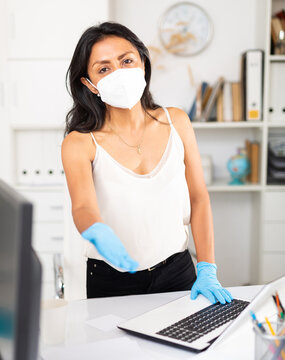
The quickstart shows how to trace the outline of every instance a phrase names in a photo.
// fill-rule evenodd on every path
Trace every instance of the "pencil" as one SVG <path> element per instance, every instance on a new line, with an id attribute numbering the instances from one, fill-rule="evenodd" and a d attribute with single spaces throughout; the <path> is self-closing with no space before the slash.
<path id="1" fill-rule="evenodd" d="M 272 336 L 276 336 L 275 331 L 274 331 L 272 326 L 271 323 L 270 323 L 268 318 L 266 317 L 265 316 L 265 320 L 267 324 L 272 335 Z"/>
<path id="2" fill-rule="evenodd" d="M 276 336 L 275 332 L 270 322 L 269 323 L 269 319 L 266 317 L 265 316 L 265 320 L 267 324 L 272 335 L 272 336 Z M 283 360 L 285 360 L 285 351 L 283 350 L 281 350 L 281 355 Z M 279 340 L 275 340 L 275 343 L 277 347 L 278 347 L 280 343 Z"/>

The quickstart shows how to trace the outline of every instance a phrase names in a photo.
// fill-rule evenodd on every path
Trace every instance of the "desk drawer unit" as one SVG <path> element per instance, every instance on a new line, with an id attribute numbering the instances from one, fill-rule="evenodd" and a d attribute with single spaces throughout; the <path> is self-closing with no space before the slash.
<path id="1" fill-rule="evenodd" d="M 64 233 L 63 223 L 34 223 L 33 232 L 33 245 L 35 250 L 39 252 L 43 252 L 62 253 L 63 251 L 63 241 L 64 237 L 63 233 Z"/>
<path id="2" fill-rule="evenodd" d="M 263 235 L 263 239 L 261 259 L 261 282 L 264 283 L 271 281 L 285 274 L 285 192 L 281 191 L 266 191 L 264 199 Z"/>
<path id="3" fill-rule="evenodd" d="M 22 194 L 33 203 L 34 207 L 33 220 L 33 246 L 38 255 L 43 267 L 42 286 L 42 298 L 55 298 L 54 268 L 53 261 L 54 254 L 63 253 L 64 225 L 63 217 L 64 211 L 63 190 L 44 189 L 36 188 L 35 187 L 30 189 L 21 191 Z"/>
<path id="4" fill-rule="evenodd" d="M 34 222 L 63 222 L 63 191 L 43 191 L 39 190 L 35 191 L 28 190 L 21 193 L 28 198 L 34 205 L 34 209 L 33 218 Z"/>

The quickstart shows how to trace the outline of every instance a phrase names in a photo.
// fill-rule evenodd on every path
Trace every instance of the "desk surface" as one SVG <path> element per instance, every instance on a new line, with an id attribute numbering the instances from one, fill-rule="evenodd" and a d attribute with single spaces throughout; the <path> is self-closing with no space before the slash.
<path id="1" fill-rule="evenodd" d="M 178 292 L 127 296 L 73 301 L 68 304 L 67 326 L 65 343 L 60 345 L 52 346 L 41 345 L 41 352 L 43 360 L 55 360 L 69 357 L 69 360 L 80 359 L 89 360 L 88 354 L 92 353 L 93 355 L 90 359 L 98 359 L 101 357 L 93 356 L 95 351 L 97 356 L 103 348 L 108 348 L 108 350 L 104 355 L 104 360 L 113 359 L 120 359 L 129 360 L 133 357 L 135 359 L 188 359 L 197 356 L 196 354 L 186 350 L 159 343 L 130 335 L 112 325 L 112 321 L 116 321 L 117 317 L 122 318 L 118 323 L 136 316 L 181 297 L 191 293 L 188 291 Z M 245 287 L 236 287 L 228 288 L 234 297 L 251 300 L 258 292 L 262 286 L 247 286 Z M 106 319 L 106 323 L 110 322 L 109 329 L 101 329 L 100 318 Z M 76 351 L 81 351 L 86 348 L 86 355 L 80 358 L 76 356 Z M 88 324 L 87 321 L 97 319 L 93 325 Z M 72 359 L 68 353 L 72 349 Z M 137 356 L 132 356 L 135 351 Z"/>

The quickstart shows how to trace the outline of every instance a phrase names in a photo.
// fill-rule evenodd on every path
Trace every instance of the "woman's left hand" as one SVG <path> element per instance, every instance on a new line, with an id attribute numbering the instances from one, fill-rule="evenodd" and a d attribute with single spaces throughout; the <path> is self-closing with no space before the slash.
<path id="1" fill-rule="evenodd" d="M 214 304 L 217 300 L 224 305 L 226 302 L 230 303 L 233 298 L 229 291 L 223 288 L 219 282 L 216 276 L 216 272 L 217 266 L 214 264 L 206 262 L 197 262 L 197 278 L 191 289 L 191 299 L 195 300 L 200 293 L 210 300 Z"/>

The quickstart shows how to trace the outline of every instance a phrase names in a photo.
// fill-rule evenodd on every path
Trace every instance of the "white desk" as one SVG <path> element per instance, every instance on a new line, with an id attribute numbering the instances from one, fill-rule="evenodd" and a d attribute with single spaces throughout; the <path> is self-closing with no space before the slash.
<path id="1" fill-rule="evenodd" d="M 66 359 L 64 351 L 69 351 L 73 349 L 72 353 L 74 356 L 72 360 L 78 359 L 82 360 L 97 359 L 111 360 L 154 359 L 188 359 L 199 355 L 186 350 L 159 343 L 134 336 L 114 327 L 108 331 L 104 331 L 92 326 L 88 325 L 86 321 L 108 315 L 118 316 L 124 320 L 132 318 L 138 315 L 190 293 L 188 290 L 182 292 L 162 293 L 158 294 L 115 297 L 83 300 L 70 302 L 68 306 L 67 325 L 65 344 L 53 346 L 42 346 L 41 354 L 44 360 L 62 360 Z M 228 288 L 234 297 L 239 297 L 250 300 L 254 297 L 261 288 L 261 286 L 248 286 L 246 287 L 238 287 Z M 75 354 L 79 349 L 83 350 L 85 348 L 87 353 L 81 357 L 77 357 Z M 104 346 L 109 351 L 103 356 L 96 356 L 95 351 L 98 355 Z M 209 355 L 209 359 L 213 359 L 213 357 Z M 132 354 L 135 350 L 137 355 Z M 239 343 L 236 348 L 240 347 Z"/>

